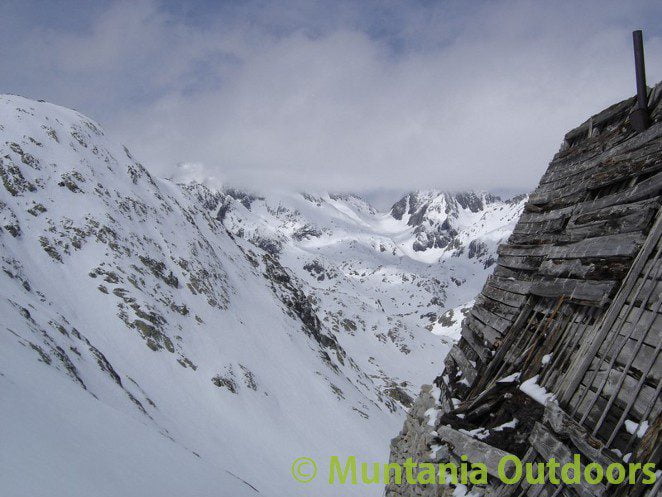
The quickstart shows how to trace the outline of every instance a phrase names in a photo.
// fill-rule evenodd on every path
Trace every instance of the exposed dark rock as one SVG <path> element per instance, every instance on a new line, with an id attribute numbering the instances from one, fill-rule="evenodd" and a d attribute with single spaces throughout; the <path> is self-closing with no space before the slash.
<path id="1" fill-rule="evenodd" d="M 265 276 L 272 284 L 272 290 L 291 312 L 292 316 L 297 318 L 302 322 L 304 331 L 318 342 L 322 348 L 331 349 L 340 363 L 344 364 L 346 353 L 333 335 L 325 333 L 319 318 L 311 301 L 308 297 L 295 282 L 293 278 L 280 264 L 276 259 L 268 254 L 264 254 L 263 259 L 265 266 Z"/>
<path id="2" fill-rule="evenodd" d="M 319 281 L 323 281 L 326 279 L 331 279 L 337 277 L 337 274 L 335 270 L 325 268 L 319 260 L 313 260 L 313 261 L 304 265 L 303 269 L 307 271 L 314 277 Z"/>
<path id="3" fill-rule="evenodd" d="M 392 207 L 390 212 L 392 217 L 398 220 L 402 220 L 404 215 L 406 212 L 408 204 L 408 196 L 405 196 L 395 203 Z"/>
<path id="4" fill-rule="evenodd" d="M 168 274 L 166 274 L 166 265 L 162 261 L 158 261 L 149 257 L 145 256 L 139 256 L 139 258 L 144 265 L 147 266 L 154 275 L 165 282 L 168 285 L 174 288 L 179 288 L 179 283 L 178 278 L 174 275 L 172 271 L 168 271 Z"/>
<path id="5" fill-rule="evenodd" d="M 251 210 L 251 204 L 256 200 L 263 200 L 263 198 L 234 188 L 228 188 L 224 189 L 224 193 L 236 200 L 240 202 L 246 209 Z"/>
<path id="6" fill-rule="evenodd" d="M 282 248 L 281 242 L 277 240 L 256 235 L 250 239 L 251 243 L 252 243 L 266 252 L 273 256 L 277 256 L 281 252 Z"/>
<path id="7" fill-rule="evenodd" d="M 476 258 L 478 259 L 484 256 L 488 253 L 488 249 L 487 245 L 483 242 L 475 239 L 470 242 L 468 248 L 468 259 Z"/>
<path id="8" fill-rule="evenodd" d="M 300 241 L 304 239 L 315 238 L 322 236 L 322 232 L 318 229 L 310 225 L 306 225 L 299 228 L 292 234 L 292 238 L 298 241 Z"/>
<path id="9" fill-rule="evenodd" d="M 413 213 L 407 223 L 410 226 L 419 226 L 423 222 L 428 206 L 427 204 L 423 204 L 415 213 Z"/>
<path id="10" fill-rule="evenodd" d="M 225 376 L 219 375 L 214 376 L 211 380 L 213 384 L 220 388 L 225 388 L 235 395 L 238 391 L 236 380 L 235 382 L 230 369 L 230 374 Z"/>
<path id="11" fill-rule="evenodd" d="M 385 392 L 389 397 L 403 405 L 404 407 L 409 408 L 412 406 L 414 400 L 400 385 L 393 383 L 385 389 Z"/>
<path id="12" fill-rule="evenodd" d="M 484 209 L 484 205 L 483 201 L 476 193 L 472 192 L 463 192 L 455 194 L 455 198 L 460 205 L 465 209 L 469 209 L 470 211 L 475 213 L 480 211 Z"/>

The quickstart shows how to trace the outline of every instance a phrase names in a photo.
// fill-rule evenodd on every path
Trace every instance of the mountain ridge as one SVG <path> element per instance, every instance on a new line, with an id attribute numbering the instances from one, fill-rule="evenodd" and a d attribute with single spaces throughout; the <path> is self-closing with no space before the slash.
<path id="1" fill-rule="evenodd" d="M 0 349 L 0 388 L 7 394 L 0 410 L 7 449 L 2 461 L 11 478 L 3 483 L 10 493 L 23 493 L 27 481 L 35 494 L 142 495 L 146 493 L 216 495 L 219 487 L 232 489 L 234 495 L 305 495 L 312 489 L 320 495 L 330 491 L 327 484 L 300 486 L 290 478 L 289 463 L 301 455 L 317 458 L 339 453 L 377 460 L 387 454 L 388 435 L 396 429 L 423 379 L 439 368 L 452 340 L 452 323 L 438 315 L 463 306 L 477 291 L 487 255 L 469 257 L 469 247 L 480 230 L 489 249 L 508 233 L 508 222 L 518 206 L 500 206 L 483 219 L 483 228 L 458 225 L 457 244 L 452 250 L 415 252 L 413 228 L 349 195 L 296 195 L 273 199 L 239 191 L 216 192 L 200 184 L 182 186 L 152 176 L 125 148 L 109 139 L 99 124 L 72 110 L 5 94 L 0 99 L 0 215 L 2 342 Z M 131 475 L 109 486 L 104 472 Z M 347 488 L 349 494 L 379 493 L 378 488 Z M 57 479 L 65 473 L 76 489 Z M 149 450 L 150 460 L 141 459 L 142 450 Z M 38 452 L 40 464 L 30 464 Z"/>

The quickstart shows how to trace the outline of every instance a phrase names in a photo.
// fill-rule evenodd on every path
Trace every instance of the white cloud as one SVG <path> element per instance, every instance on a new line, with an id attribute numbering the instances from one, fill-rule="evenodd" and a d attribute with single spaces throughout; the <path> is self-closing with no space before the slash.
<path id="1" fill-rule="evenodd" d="M 250 15 L 221 13 L 202 25 L 188 24 L 152 3 L 116 3 L 81 33 L 35 30 L 24 36 L 19 72 L 30 69 L 50 80 L 46 96 L 95 115 L 157 174 L 167 175 L 178 162 L 203 163 L 207 175 L 246 186 L 344 190 L 418 188 L 532 188 L 560 143 L 563 133 L 594 112 L 634 92 L 630 32 L 634 22 L 644 22 L 652 7 L 645 3 L 576 2 L 547 5 L 537 2 L 490 2 L 474 10 L 393 6 L 391 19 L 380 21 L 389 33 L 381 37 L 369 10 L 333 3 L 302 7 L 301 3 L 252 4 Z M 650 83 L 662 78 L 662 39 L 651 31 L 646 46 Z M 338 11 L 324 14 L 338 4 Z"/>

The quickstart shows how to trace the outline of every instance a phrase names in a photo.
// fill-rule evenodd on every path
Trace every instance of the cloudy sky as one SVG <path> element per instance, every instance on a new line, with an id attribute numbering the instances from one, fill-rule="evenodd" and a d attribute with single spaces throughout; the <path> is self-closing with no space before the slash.
<path id="1" fill-rule="evenodd" d="M 662 79 L 662 2 L 656 1 L 367 1 L 109 1 L 3 0 L 0 20 L 1 92 L 14 93 L 75 108 L 102 123 L 109 133 L 129 146 L 152 172 L 168 177 L 181 162 L 197 174 L 248 187 L 323 190 L 400 190 L 416 188 L 526 190 L 534 187 L 566 131 L 603 107 L 634 94 L 631 30 L 644 28 L 649 85 Z"/>

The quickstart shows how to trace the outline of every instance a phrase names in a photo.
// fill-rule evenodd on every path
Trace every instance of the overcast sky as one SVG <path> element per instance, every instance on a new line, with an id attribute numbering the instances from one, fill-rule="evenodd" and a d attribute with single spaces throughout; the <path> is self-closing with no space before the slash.
<path id="1" fill-rule="evenodd" d="M 73 107 L 98 121 L 156 174 L 168 177 L 180 162 L 199 174 L 242 186 L 324 190 L 402 190 L 415 188 L 525 190 L 534 187 L 566 131 L 604 107 L 635 93 L 631 30 L 644 28 L 649 85 L 662 79 L 662 1 L 642 1 L 437 1 L 217 1 L 186 2 L 3 0 L 0 21 L 0 90 Z"/>

